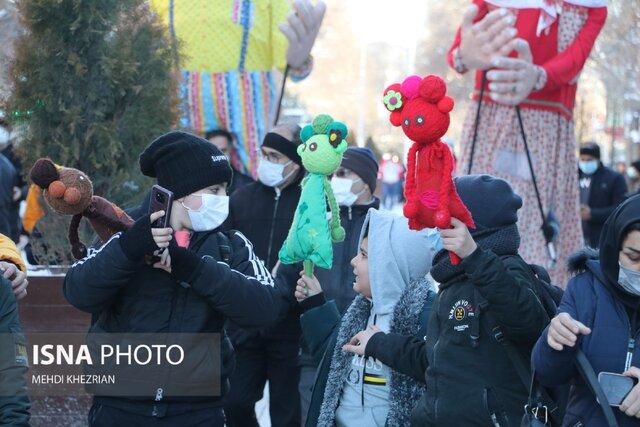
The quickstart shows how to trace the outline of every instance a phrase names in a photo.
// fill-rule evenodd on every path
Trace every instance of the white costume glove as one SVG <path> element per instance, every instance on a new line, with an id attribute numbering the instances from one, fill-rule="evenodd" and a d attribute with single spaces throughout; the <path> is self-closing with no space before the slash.
<path id="1" fill-rule="evenodd" d="M 314 7 L 309 0 L 295 0 L 292 13 L 288 16 L 287 21 L 280 24 L 279 28 L 289 41 L 289 45 L 286 54 L 287 63 L 294 68 L 300 68 L 307 62 L 319 31 L 326 9 L 325 3 L 321 0 L 319 0 Z"/>

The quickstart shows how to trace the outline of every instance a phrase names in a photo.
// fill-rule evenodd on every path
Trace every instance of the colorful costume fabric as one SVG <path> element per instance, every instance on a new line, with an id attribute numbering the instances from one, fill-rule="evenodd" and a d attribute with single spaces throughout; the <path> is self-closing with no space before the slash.
<path id="1" fill-rule="evenodd" d="M 565 267 L 567 258 L 584 246 L 579 211 L 579 192 L 574 124 L 572 117 L 579 75 L 606 20 L 607 12 L 606 7 L 578 7 L 572 2 L 562 2 L 560 16 L 538 36 L 537 31 L 543 10 L 536 8 L 510 10 L 518 16 L 515 25 L 519 37 L 528 41 L 533 55 L 533 63 L 544 68 L 547 74 L 546 84 L 541 90 L 532 92 L 520 105 L 522 118 L 543 207 L 553 211 L 560 225 L 560 231 L 556 246 L 558 263 L 550 267 L 546 242 L 541 230 L 542 222 L 536 201 L 536 196 L 514 107 L 496 103 L 489 97 L 487 88 L 482 99 L 472 173 L 485 173 L 507 180 L 524 200 L 523 208 L 518 211 L 518 225 L 521 236 L 527 243 L 521 247 L 520 254 L 527 262 L 547 266 L 553 283 L 565 287 L 570 275 Z M 466 174 L 471 157 L 471 148 L 476 122 L 482 71 L 478 70 L 473 98 L 475 102 L 470 104 L 460 140 L 461 150 L 457 173 Z M 494 1 L 472 0 L 480 8 L 476 21 L 481 19 L 494 8 Z M 448 60 L 452 68 L 454 52 L 460 46 L 461 36 L 459 30 L 449 52 Z M 597 5 L 597 1 L 583 1 Z"/>
<path id="2" fill-rule="evenodd" d="M 168 27 L 171 36 L 179 48 L 181 57 L 181 79 L 182 114 L 180 126 L 201 135 L 209 130 L 221 128 L 233 132 L 237 138 L 237 148 L 232 162 L 238 170 L 254 174 L 257 167 L 257 149 L 264 136 L 273 123 L 281 83 L 278 70 L 284 70 L 287 41 L 277 25 L 285 20 L 290 9 L 288 0 L 219 0 L 215 1 L 197 0 L 151 0 L 152 7 Z"/>

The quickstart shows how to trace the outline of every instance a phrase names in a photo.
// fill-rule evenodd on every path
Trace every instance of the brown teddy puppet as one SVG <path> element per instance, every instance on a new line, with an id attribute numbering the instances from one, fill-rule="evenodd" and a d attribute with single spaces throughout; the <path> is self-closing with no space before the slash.
<path id="1" fill-rule="evenodd" d="M 30 173 L 31 180 L 42 189 L 45 200 L 56 213 L 64 215 L 74 215 L 69 228 L 68 239 L 71 244 L 73 256 L 77 259 L 84 258 L 87 253 L 85 245 L 79 240 L 78 230 L 82 217 L 86 217 L 94 230 L 102 241 L 107 241 L 113 234 L 128 229 L 134 222 L 122 209 L 102 197 L 93 195 L 93 188 L 92 183 L 85 173 L 77 169 L 59 166 L 55 164 L 48 158 L 40 158 L 33 166 Z"/>

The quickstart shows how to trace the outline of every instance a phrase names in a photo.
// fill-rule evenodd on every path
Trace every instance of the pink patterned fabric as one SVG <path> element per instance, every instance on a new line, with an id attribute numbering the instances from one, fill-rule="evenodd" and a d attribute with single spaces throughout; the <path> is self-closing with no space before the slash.
<path id="1" fill-rule="evenodd" d="M 579 189 L 577 180 L 574 127 L 573 123 L 556 113 L 538 110 L 521 109 L 522 116 L 544 209 L 553 209 L 561 225 L 560 237 L 556 245 L 558 256 L 557 267 L 549 270 L 554 284 L 565 287 L 569 276 L 565 267 L 568 256 L 582 247 L 583 239 L 579 216 Z M 486 173 L 506 179 L 525 202 L 519 212 L 518 226 L 522 239 L 520 253 L 526 261 L 548 267 L 549 260 L 543 235 L 540 229 L 542 223 L 514 108 L 491 103 L 483 103 L 472 173 Z M 475 114 L 475 105 L 465 121 L 462 139 L 465 143 L 458 169 L 459 174 L 465 174 L 470 156 L 470 143 L 473 133 Z"/>
<path id="2" fill-rule="evenodd" d="M 561 225 L 560 235 L 556 245 L 558 261 L 557 266 L 549 269 L 554 284 L 565 287 L 569 277 L 566 267 L 567 260 L 570 255 L 584 246 L 579 211 L 579 190 L 577 175 L 576 143 L 573 122 L 556 112 L 531 109 L 520 109 L 544 209 L 552 209 Z M 549 267 L 549 259 L 543 234 L 540 229 L 542 224 L 518 123 L 515 108 L 486 102 L 482 106 L 472 173 L 486 173 L 506 179 L 523 199 L 523 207 L 519 212 L 518 225 L 522 239 L 520 253 L 527 262 Z M 579 8 L 565 5 L 559 24 L 558 50 L 563 51 L 579 32 L 585 21 L 584 11 Z M 464 124 L 461 140 L 463 149 L 462 156 L 458 164 L 458 174 L 465 174 L 469 163 L 477 104 L 475 102 L 470 108 Z"/>

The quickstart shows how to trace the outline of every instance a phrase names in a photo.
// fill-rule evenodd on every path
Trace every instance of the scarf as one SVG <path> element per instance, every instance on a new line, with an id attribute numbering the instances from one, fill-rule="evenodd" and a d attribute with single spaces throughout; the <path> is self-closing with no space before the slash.
<path id="1" fill-rule="evenodd" d="M 335 414 L 337 410 L 353 355 L 342 350 L 342 346 L 350 341 L 352 336 L 365 329 L 371 310 L 371 302 L 361 295 L 358 294 L 343 317 L 339 329 L 335 346 L 331 354 L 331 363 L 317 425 L 326 427 L 333 426 L 335 422 Z M 430 289 L 433 290 L 433 284 L 426 279 L 422 279 L 410 282 L 407 286 L 393 310 L 393 316 L 390 326 L 390 332 L 405 335 L 416 335 L 420 327 L 420 317 Z M 412 410 L 424 392 L 424 386 L 409 376 L 391 370 L 389 385 L 389 410 L 386 422 L 386 426 L 404 426 L 409 425 Z"/>
<path id="2" fill-rule="evenodd" d="M 510 226 L 483 230 L 471 234 L 479 247 L 484 250 L 490 250 L 499 256 L 517 255 L 520 242 L 520 238 L 516 223 Z M 442 285 L 455 279 L 463 279 L 465 275 L 462 263 L 455 266 L 451 263 L 447 250 L 440 250 L 434 258 L 431 274 L 434 279 Z"/>

